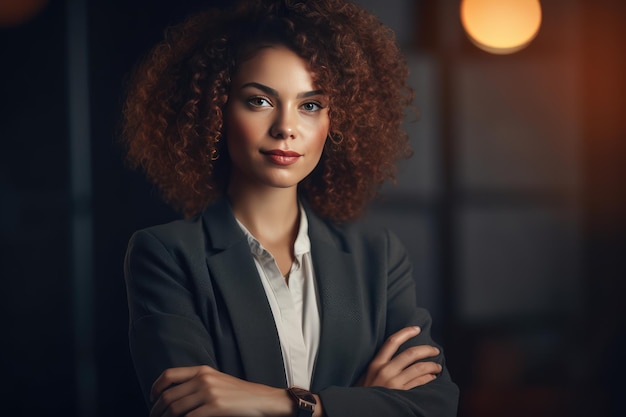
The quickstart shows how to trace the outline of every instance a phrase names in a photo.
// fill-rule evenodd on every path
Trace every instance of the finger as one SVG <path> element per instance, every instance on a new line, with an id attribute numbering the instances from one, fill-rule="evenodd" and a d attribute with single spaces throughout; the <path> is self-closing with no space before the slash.
<path id="1" fill-rule="evenodd" d="M 405 389 L 411 389 L 418 386 L 424 385 L 436 379 L 442 371 L 442 366 L 436 363 L 432 362 L 425 362 L 419 364 L 421 369 L 419 369 L 414 373 L 414 377 L 409 379 L 404 382 L 403 387 Z M 406 375 L 410 375 L 408 371 Z"/>
<path id="2" fill-rule="evenodd" d="M 394 380 L 396 384 L 398 380 L 397 378 L 403 373 L 405 373 L 404 378 L 400 377 L 399 379 L 403 384 L 407 378 L 412 377 L 416 368 L 419 368 L 418 364 L 423 360 L 437 355 L 439 351 L 436 347 L 428 345 L 417 346 L 411 347 L 402 352 L 392 359 L 380 366 L 376 374 L 376 379 L 385 383 Z M 408 377 L 406 371 L 408 367 Z"/>
<path id="3" fill-rule="evenodd" d="M 423 359 L 435 356 L 440 352 L 436 347 L 428 345 L 421 345 L 407 349 L 381 367 L 376 374 L 374 381 L 385 386 L 401 387 L 408 381 L 426 374 L 439 372 L 439 365 L 435 362 L 422 362 Z"/>
<path id="4" fill-rule="evenodd" d="M 389 336 L 371 363 L 375 366 L 379 366 L 388 362 L 398 350 L 401 345 L 413 337 L 417 336 L 421 330 L 418 326 L 406 327 Z"/>
<path id="5" fill-rule="evenodd" d="M 182 367 L 166 369 L 157 379 L 152 385 L 150 397 L 153 403 L 161 394 L 165 390 L 172 385 L 182 383 L 188 381 L 204 369 L 212 369 L 207 366 L 193 366 L 191 367 Z"/>
<path id="6" fill-rule="evenodd" d="M 383 365 L 376 371 L 375 380 L 384 384 L 391 383 L 395 386 L 399 383 L 403 384 L 407 378 L 413 377 L 415 370 L 421 368 L 417 365 L 424 359 L 436 355 L 438 351 L 435 347 L 427 345 L 422 345 L 413 347 L 407 349 Z"/>
<path id="7" fill-rule="evenodd" d="M 421 376 L 410 381 L 409 381 L 402 386 L 402 389 L 407 390 L 409 390 L 419 386 L 425 385 L 430 382 L 431 382 L 437 378 L 437 375 L 433 374 L 427 374 L 422 376 Z"/>
<path id="8" fill-rule="evenodd" d="M 203 404 L 203 397 L 198 392 L 196 384 L 190 381 L 168 389 L 164 391 L 154 404 L 150 413 L 150 417 L 175 417 L 185 415 L 191 411 L 199 407 Z"/>
<path id="9" fill-rule="evenodd" d="M 150 411 L 150 417 L 161 417 L 165 415 L 167 410 L 172 407 L 173 404 L 189 395 L 193 390 L 188 382 L 186 382 L 181 384 L 164 389 L 156 399 Z"/>
<path id="10" fill-rule="evenodd" d="M 442 366 L 435 362 L 419 362 L 408 367 L 400 374 L 397 382 L 405 389 L 410 389 L 427 383 L 435 379 L 442 371 Z"/>
<path id="11" fill-rule="evenodd" d="M 389 363 L 398 368 L 403 369 L 418 361 L 422 361 L 429 358 L 433 358 L 439 355 L 441 353 L 437 347 L 429 345 L 420 345 L 418 346 L 410 347 L 402 352 L 392 359 Z"/>

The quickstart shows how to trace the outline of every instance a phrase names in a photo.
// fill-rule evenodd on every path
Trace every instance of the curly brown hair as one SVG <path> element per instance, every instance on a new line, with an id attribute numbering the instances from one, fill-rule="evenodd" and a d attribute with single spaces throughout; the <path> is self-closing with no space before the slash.
<path id="1" fill-rule="evenodd" d="M 166 30 L 165 39 L 157 45 L 135 71 L 124 109 L 123 141 L 127 149 L 127 159 L 131 166 L 143 168 L 148 178 L 158 186 L 165 200 L 188 216 L 193 216 L 225 192 L 230 170 L 230 162 L 224 141 L 228 140 L 223 122 L 231 81 L 239 65 L 264 45 L 280 44 L 290 48 L 310 65 L 315 82 L 329 98 L 330 133 L 319 164 L 299 185 L 299 193 L 319 215 L 334 221 L 344 221 L 357 217 L 376 193 L 380 184 L 388 179 L 395 180 L 397 159 L 410 156 L 407 134 L 401 128 L 404 112 L 412 100 L 413 92 L 406 84 L 408 69 L 395 41 L 393 32 L 372 15 L 358 7 L 342 0 L 250 0 L 230 9 L 212 10 L 192 16 L 183 23 Z"/>

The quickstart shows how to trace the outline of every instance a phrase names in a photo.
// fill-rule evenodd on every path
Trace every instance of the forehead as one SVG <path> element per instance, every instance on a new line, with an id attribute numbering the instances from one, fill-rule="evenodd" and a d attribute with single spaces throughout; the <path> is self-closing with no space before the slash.
<path id="1" fill-rule="evenodd" d="M 255 82 L 264 84 L 277 89 L 281 87 L 288 90 L 291 86 L 300 89 L 313 89 L 315 86 L 315 77 L 307 62 L 290 49 L 284 46 L 276 45 L 260 47 L 240 63 L 233 79 L 233 86 L 237 87 L 249 82 Z"/>

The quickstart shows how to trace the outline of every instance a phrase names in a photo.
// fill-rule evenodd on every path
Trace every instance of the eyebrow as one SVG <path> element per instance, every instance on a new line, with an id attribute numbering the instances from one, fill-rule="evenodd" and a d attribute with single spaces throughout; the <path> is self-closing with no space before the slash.
<path id="1" fill-rule="evenodd" d="M 250 82 L 245 84 L 240 88 L 252 87 L 256 88 L 272 96 L 279 97 L 278 91 L 272 88 L 259 83 L 254 82 Z M 300 99 L 323 94 L 323 90 L 311 90 L 313 91 L 304 92 L 297 94 L 296 98 Z"/>

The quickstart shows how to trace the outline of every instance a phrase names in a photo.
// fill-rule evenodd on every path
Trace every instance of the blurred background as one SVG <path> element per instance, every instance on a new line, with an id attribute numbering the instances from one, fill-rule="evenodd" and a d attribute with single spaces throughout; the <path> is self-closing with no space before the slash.
<path id="1" fill-rule="evenodd" d="M 407 246 L 414 264 L 418 298 L 435 316 L 435 337 L 444 344 L 451 373 L 461 389 L 460 416 L 625 416 L 626 288 L 626 220 L 626 124 L 622 115 L 626 105 L 626 3 L 620 0 L 543 0 L 540 32 L 525 49 L 506 55 L 486 53 L 469 40 L 460 21 L 458 0 L 360 0 L 361 4 L 394 29 L 409 63 L 420 121 L 406 124 L 416 155 L 401 165 L 398 185 L 388 186 L 366 215 L 371 222 L 392 228 Z M 1 414 L 9 416 L 147 416 L 127 348 L 127 311 L 122 265 L 127 241 L 134 230 L 179 217 L 159 201 L 158 192 L 137 173 L 124 168 L 118 138 L 120 111 L 129 70 L 161 37 L 164 28 L 183 19 L 189 13 L 228 1 L 0 0 L 0 336 Z"/>

